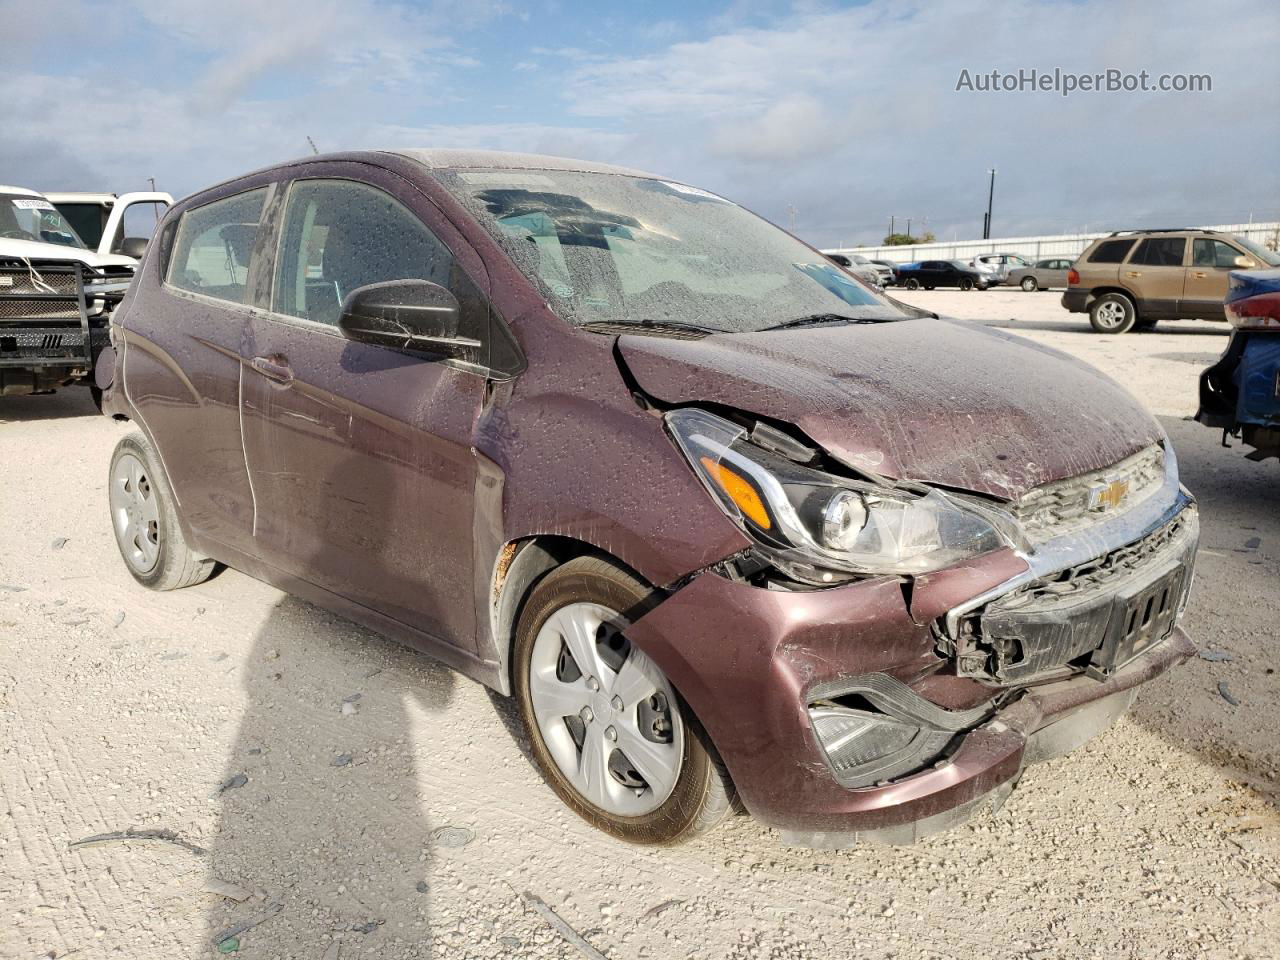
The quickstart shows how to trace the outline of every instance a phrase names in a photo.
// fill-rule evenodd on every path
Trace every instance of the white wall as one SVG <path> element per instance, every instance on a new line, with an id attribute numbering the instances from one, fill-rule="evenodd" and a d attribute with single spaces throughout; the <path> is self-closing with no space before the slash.
<path id="1" fill-rule="evenodd" d="M 1018 253 L 1032 260 L 1053 256 L 1076 257 L 1094 240 L 1108 235 L 1110 231 L 1096 233 L 952 241 L 908 246 L 840 248 L 824 250 L 825 253 L 857 254 L 869 258 L 904 263 L 928 259 L 959 259 L 968 260 L 980 254 L 998 252 Z M 1280 232 L 1280 221 L 1258 223 L 1217 225 L 1197 229 L 1209 229 L 1244 236 L 1262 245 L 1275 240 Z"/>

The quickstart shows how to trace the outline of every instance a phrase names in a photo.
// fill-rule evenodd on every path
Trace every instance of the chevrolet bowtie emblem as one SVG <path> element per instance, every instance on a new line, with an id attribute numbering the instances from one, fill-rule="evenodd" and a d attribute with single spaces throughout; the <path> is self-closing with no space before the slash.
<path id="1" fill-rule="evenodd" d="M 1129 481 L 1125 479 L 1117 479 L 1097 484 L 1091 487 L 1089 493 L 1088 509 L 1092 511 L 1105 511 L 1114 509 L 1120 505 L 1129 492 Z"/>

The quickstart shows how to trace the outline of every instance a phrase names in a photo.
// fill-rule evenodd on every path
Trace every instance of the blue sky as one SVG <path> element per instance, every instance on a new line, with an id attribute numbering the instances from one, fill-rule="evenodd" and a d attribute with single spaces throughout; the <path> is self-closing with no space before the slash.
<path id="1" fill-rule="evenodd" d="M 1280 16 L 1260 2 L 987 0 L 826 2 L 560 2 L 324 0 L 147 0 L 0 2 L 7 94 L 0 148 L 0 181 L 43 189 L 136 189 L 150 176 L 176 195 L 307 151 L 307 134 L 324 150 L 431 145 L 518 149 L 624 163 L 713 188 L 822 245 L 878 241 L 893 214 L 945 237 L 979 235 L 988 167 L 997 167 L 996 235 L 1280 218 L 1280 86 L 1267 70 L 1280 49 Z M 957 93 L 959 72 L 1020 69 L 1211 74 L 1214 88 L 1208 93 Z"/>

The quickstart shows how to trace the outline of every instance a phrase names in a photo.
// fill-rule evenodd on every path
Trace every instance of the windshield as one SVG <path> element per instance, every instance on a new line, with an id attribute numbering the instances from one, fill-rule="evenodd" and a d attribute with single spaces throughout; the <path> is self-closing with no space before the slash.
<path id="1" fill-rule="evenodd" d="M 780 229 L 735 204 L 700 189 L 662 181 L 608 174 L 534 170 L 441 170 L 440 179 L 504 247 L 518 267 L 538 286 L 557 313 L 574 324 L 689 325 L 717 332 L 754 332 L 804 317 L 831 315 L 863 319 L 900 320 L 906 315 L 842 269 Z"/>
<path id="2" fill-rule="evenodd" d="M 42 197 L 23 196 L 8 194 L 0 194 L 0 238 L 50 243 L 84 249 L 85 245 L 52 203 Z"/>
<path id="3" fill-rule="evenodd" d="M 1237 236 L 1233 238 L 1243 247 L 1262 262 L 1270 266 L 1280 266 L 1280 252 L 1270 250 L 1247 238 Z"/>

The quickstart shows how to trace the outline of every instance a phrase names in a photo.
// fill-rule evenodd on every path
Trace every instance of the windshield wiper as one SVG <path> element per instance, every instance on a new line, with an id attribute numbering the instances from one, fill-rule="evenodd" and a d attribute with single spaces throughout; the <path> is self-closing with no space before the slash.
<path id="1" fill-rule="evenodd" d="M 581 325 L 581 329 L 588 330 L 616 330 L 620 328 L 637 328 L 641 330 L 661 332 L 666 331 L 687 333 L 710 334 L 724 333 L 725 331 L 687 323 L 671 321 L 655 321 L 647 319 L 637 321 L 630 321 L 610 320 L 589 322 Z"/>
<path id="2" fill-rule="evenodd" d="M 802 317 L 790 320 L 774 325 L 762 328 L 759 332 L 771 331 L 811 326 L 857 323 L 867 323 L 882 322 L 879 318 L 856 317 L 830 313 L 822 313 Z"/>

